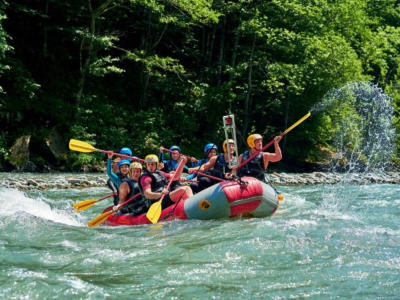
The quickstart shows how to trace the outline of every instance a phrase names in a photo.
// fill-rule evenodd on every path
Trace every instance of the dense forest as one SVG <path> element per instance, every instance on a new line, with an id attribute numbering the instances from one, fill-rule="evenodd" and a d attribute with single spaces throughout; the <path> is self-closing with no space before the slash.
<path id="1" fill-rule="evenodd" d="M 86 154 L 68 151 L 68 140 L 72 138 L 88 142 L 100 149 L 117 151 L 124 146 L 131 147 L 138 158 L 157 151 L 160 146 L 180 145 L 184 153 L 201 158 L 205 143 L 216 142 L 219 147 L 224 139 L 221 116 L 231 113 L 235 114 L 239 148 L 244 151 L 247 135 L 257 132 L 264 136 L 266 143 L 318 104 L 327 92 L 351 82 L 366 81 L 380 87 L 391 98 L 395 116 L 392 124 L 399 134 L 398 111 L 400 100 L 400 1 L 394 0 L 257 0 L 226 1 L 222 0 L 71 0 L 67 1 L 45 0 L 0 0 L 0 119 L 2 128 L 0 138 L 0 165 L 3 170 L 13 169 L 10 161 L 12 146 L 19 137 L 29 136 L 29 161 L 40 171 L 45 166 L 62 170 L 80 170 L 83 165 L 93 165 L 106 159 L 102 154 Z M 330 142 L 336 129 L 332 114 L 315 113 L 281 142 L 285 159 L 278 166 L 289 170 L 306 169 L 309 164 L 325 164 L 328 155 L 336 151 Z M 58 154 L 48 150 L 49 135 L 63 141 Z M 335 115 L 348 114 L 348 110 L 336 110 Z M 400 141 L 396 138 L 398 150 Z"/>

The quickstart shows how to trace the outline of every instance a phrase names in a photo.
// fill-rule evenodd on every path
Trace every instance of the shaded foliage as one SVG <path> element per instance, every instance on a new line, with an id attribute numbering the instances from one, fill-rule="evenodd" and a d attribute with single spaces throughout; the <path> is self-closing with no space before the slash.
<path id="1" fill-rule="evenodd" d="M 7 3 L 3 1 L 0 7 L 0 119 L 5 126 L 0 141 L 0 153 L 6 153 L 13 141 L 21 135 L 27 133 L 42 139 L 55 127 L 64 135 L 67 144 L 69 138 L 82 139 L 100 148 L 117 150 L 124 145 L 132 147 L 138 157 L 157 151 L 159 146 L 181 145 L 184 152 L 201 158 L 204 145 L 210 141 L 221 145 L 223 140 L 222 115 L 233 112 L 236 116 L 240 150 L 244 150 L 246 137 L 257 131 L 268 141 L 316 105 L 327 91 L 353 81 L 369 80 L 377 84 L 394 98 L 395 112 L 399 110 L 400 92 L 398 83 L 400 43 L 399 26 L 400 18 L 398 1 L 390 0 L 335 1 L 321 0 L 224 1 L 218 0 L 153 1 L 145 0 L 89 0 L 84 1 L 20 0 Z M 322 161 L 321 147 L 333 147 L 330 143 L 336 125 L 328 116 L 311 118 L 282 142 L 286 164 L 299 164 Z M 71 153 L 65 165 L 76 169 L 81 163 L 93 163 L 103 156 Z M 396 128 L 400 128 L 397 118 Z"/>

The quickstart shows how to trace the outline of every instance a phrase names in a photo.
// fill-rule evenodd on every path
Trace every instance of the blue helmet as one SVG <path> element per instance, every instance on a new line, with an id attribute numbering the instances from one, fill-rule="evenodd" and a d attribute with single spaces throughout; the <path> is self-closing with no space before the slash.
<path id="1" fill-rule="evenodd" d="M 120 154 L 125 154 L 129 156 L 132 156 L 132 152 L 130 148 L 126 147 L 123 147 L 122 149 L 121 147 Z"/>
<path id="2" fill-rule="evenodd" d="M 217 145 L 213 143 L 210 143 L 206 145 L 204 149 L 205 154 L 206 153 L 212 149 L 218 150 Z"/>
<path id="3" fill-rule="evenodd" d="M 181 152 L 181 148 L 179 146 L 175 145 L 173 146 L 169 149 L 171 151 L 178 150 L 180 154 Z"/>
<path id="4" fill-rule="evenodd" d="M 118 167 L 121 167 L 122 165 L 126 165 L 130 166 L 130 161 L 125 159 L 124 159 L 119 162 L 118 163 Z"/>

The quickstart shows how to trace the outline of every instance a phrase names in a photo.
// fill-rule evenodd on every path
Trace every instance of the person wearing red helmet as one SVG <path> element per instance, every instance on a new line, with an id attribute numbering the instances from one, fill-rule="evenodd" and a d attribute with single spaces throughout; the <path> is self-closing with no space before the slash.
<path id="1" fill-rule="evenodd" d="M 239 176 L 249 176 L 254 177 L 260 180 L 260 181 L 267 182 L 265 178 L 265 170 L 267 169 L 269 162 L 277 162 L 282 159 L 282 155 L 281 150 L 279 146 L 280 136 L 275 136 L 274 141 L 275 153 L 261 152 L 251 160 L 239 170 Z M 263 148 L 262 140 L 262 136 L 259 134 L 251 134 L 247 139 L 247 143 L 250 149 L 239 156 L 239 164 L 245 161 L 251 156 Z"/>

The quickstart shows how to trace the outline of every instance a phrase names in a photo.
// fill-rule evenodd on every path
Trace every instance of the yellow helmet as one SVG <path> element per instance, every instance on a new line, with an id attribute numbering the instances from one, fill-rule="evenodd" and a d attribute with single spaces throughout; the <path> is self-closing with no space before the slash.
<path id="1" fill-rule="evenodd" d="M 153 154 L 150 154 L 146 156 L 145 159 L 145 163 L 150 162 L 156 162 L 157 164 L 157 169 L 159 166 L 159 161 L 157 156 Z"/>
<path id="2" fill-rule="evenodd" d="M 130 169 L 135 169 L 133 168 L 141 169 L 143 168 L 141 164 L 138 162 L 132 162 L 130 165 Z"/>
<path id="3" fill-rule="evenodd" d="M 222 145 L 222 147 L 225 153 L 226 152 L 227 152 L 226 144 L 228 143 L 231 144 L 229 143 L 235 144 L 235 141 L 231 139 L 227 139 L 229 140 L 225 140 Z"/>
<path id="4" fill-rule="evenodd" d="M 250 135 L 247 139 L 247 143 L 250 148 L 254 148 L 255 146 L 255 141 L 259 139 L 262 139 L 262 136 L 259 134 L 254 134 Z"/>

